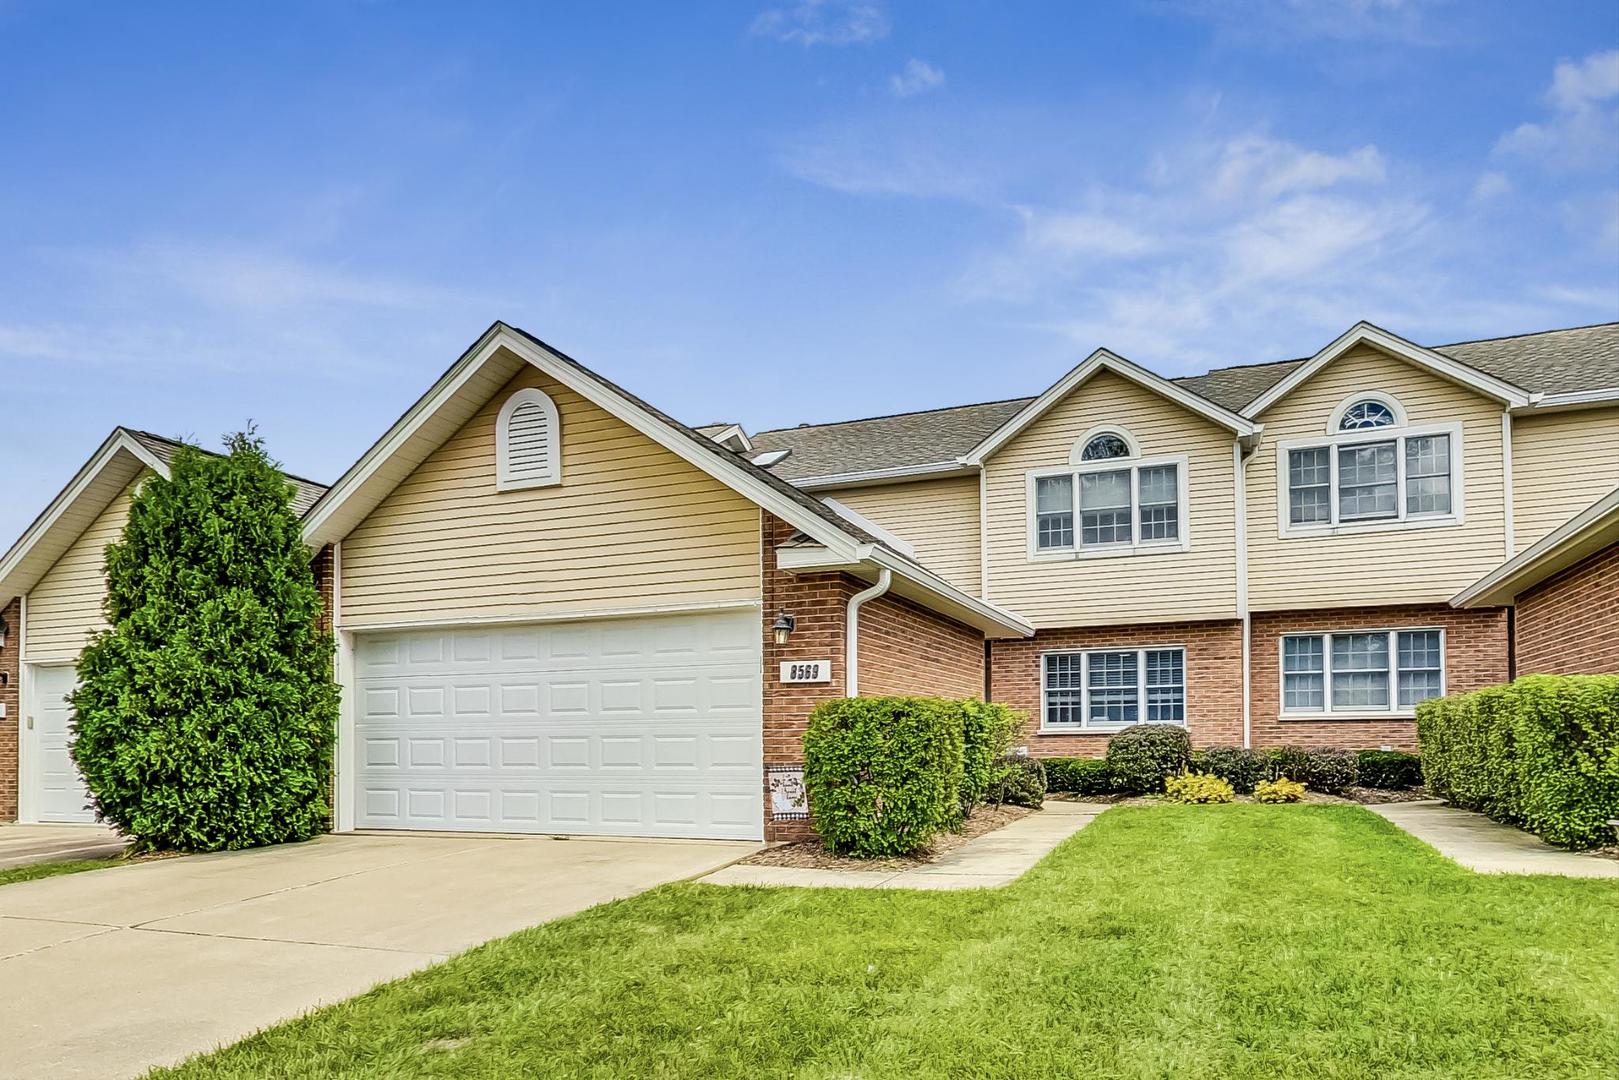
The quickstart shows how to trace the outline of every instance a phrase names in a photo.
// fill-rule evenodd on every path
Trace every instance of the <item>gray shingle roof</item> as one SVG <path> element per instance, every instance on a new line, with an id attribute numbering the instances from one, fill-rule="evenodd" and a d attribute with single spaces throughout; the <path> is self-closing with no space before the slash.
<path id="1" fill-rule="evenodd" d="M 966 453 L 1034 398 L 1024 398 L 761 432 L 752 437 L 755 451 L 790 450 L 791 454 L 770 471 L 792 481 L 949 461 Z M 1532 392 L 1556 393 L 1619 387 L 1619 322 L 1438 346 L 1434 350 Z M 1173 382 L 1229 410 L 1239 411 L 1305 361 L 1301 359 L 1220 368 L 1200 375 L 1175 378 Z"/>
<path id="2" fill-rule="evenodd" d="M 325 485 L 283 472 L 294 489 L 292 505 L 295 511 L 301 518 L 328 489 Z M 148 432 L 125 428 L 128 433 L 163 462 L 170 462 L 176 448 L 182 444 L 178 441 Z M 204 449 L 203 453 L 214 453 Z"/>

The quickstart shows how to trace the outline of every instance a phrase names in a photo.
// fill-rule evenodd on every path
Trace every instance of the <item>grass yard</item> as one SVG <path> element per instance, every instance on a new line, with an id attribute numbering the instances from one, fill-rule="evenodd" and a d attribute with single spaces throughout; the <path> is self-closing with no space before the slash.
<path id="1" fill-rule="evenodd" d="M 125 862 L 120 855 L 99 858 L 39 863 L 5 869 L 0 869 L 0 886 L 18 882 L 29 881 L 61 875 L 105 868 Z"/>
<path id="2" fill-rule="evenodd" d="M 1358 806 L 1212 806 L 1113 808 L 1019 881 L 1001 890 L 943 893 L 669 886 L 516 935 L 160 1075 L 180 1077 L 450 1076 L 715 1077 L 1296 1077 L 1563 1078 L 1619 1075 L 1619 882 L 1484 876 L 1464 871 Z"/>

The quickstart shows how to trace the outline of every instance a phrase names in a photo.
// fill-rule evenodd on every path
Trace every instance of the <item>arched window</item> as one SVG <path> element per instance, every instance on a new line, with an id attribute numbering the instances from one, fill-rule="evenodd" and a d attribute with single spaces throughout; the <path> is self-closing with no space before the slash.
<path id="1" fill-rule="evenodd" d="M 498 415 L 496 429 L 497 487 L 502 490 L 552 485 L 561 483 L 560 424 L 557 409 L 551 398 L 538 388 L 526 388 L 513 393 L 503 405 Z"/>
<path id="2" fill-rule="evenodd" d="M 1363 399 L 1355 402 L 1343 411 L 1338 426 L 1339 430 L 1354 430 L 1392 426 L 1396 425 L 1398 421 L 1394 411 L 1387 403 L 1372 399 Z"/>
<path id="3" fill-rule="evenodd" d="M 1117 434 L 1105 433 L 1090 439 L 1082 449 L 1080 460 L 1085 462 L 1127 457 L 1131 456 L 1130 446 Z"/>

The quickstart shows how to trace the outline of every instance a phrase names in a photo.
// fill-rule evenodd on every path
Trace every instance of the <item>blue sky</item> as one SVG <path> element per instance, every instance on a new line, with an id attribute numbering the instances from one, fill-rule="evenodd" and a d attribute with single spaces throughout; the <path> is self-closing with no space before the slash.
<path id="1" fill-rule="evenodd" d="M 1166 374 L 1309 353 L 1362 317 L 1429 344 L 1619 318 L 1619 8 L 1612 3 L 1432 3 L 1415 0 L 1157 0 L 1130 4 L 815 2 L 607 5 L 341 3 L 109 5 L 0 0 L 0 544 L 17 535 L 116 423 L 197 438 L 207 445 L 253 418 L 289 470 L 332 481 L 497 317 L 525 328 L 688 421 L 743 420 L 752 430 L 1035 393 L 1100 344 Z"/>

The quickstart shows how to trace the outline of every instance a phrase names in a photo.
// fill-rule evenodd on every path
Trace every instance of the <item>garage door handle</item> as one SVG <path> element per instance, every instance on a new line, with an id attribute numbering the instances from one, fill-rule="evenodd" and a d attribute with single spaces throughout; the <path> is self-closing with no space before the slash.
<path id="1" fill-rule="evenodd" d="M 34 717 L 30 715 L 26 719 L 26 726 L 28 730 L 34 730 Z"/>

